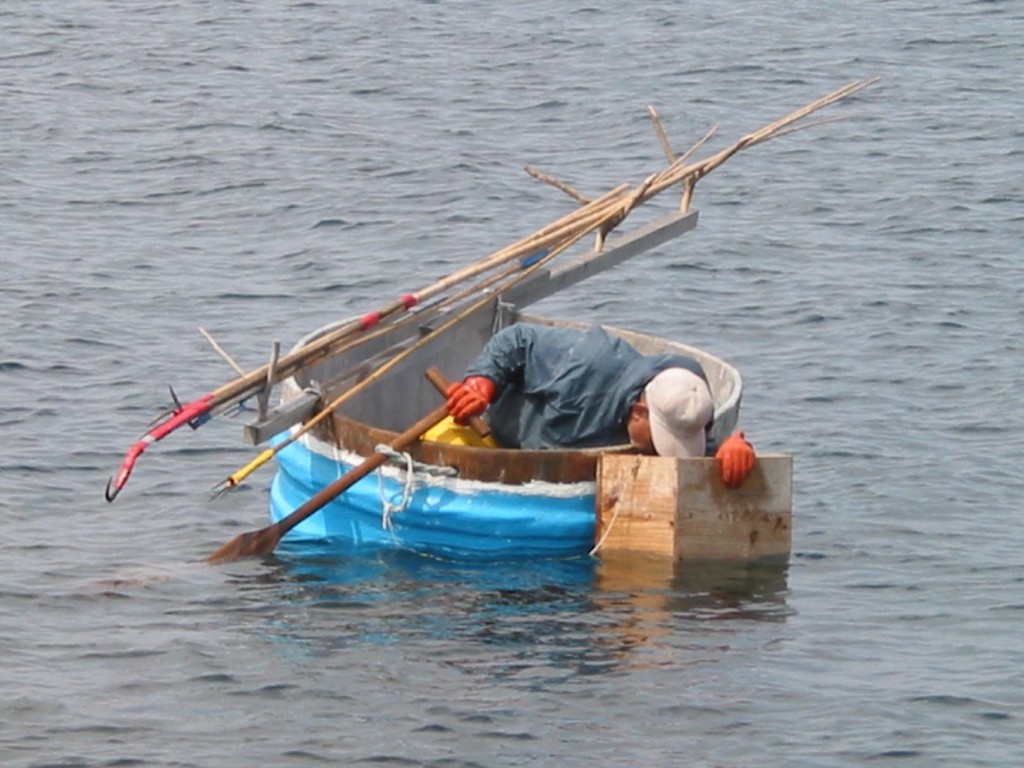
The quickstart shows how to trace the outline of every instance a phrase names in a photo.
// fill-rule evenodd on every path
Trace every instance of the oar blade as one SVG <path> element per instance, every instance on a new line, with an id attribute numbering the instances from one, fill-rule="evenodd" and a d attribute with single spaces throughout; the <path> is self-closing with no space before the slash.
<path id="1" fill-rule="evenodd" d="M 232 562 L 245 558 L 266 556 L 272 553 L 280 541 L 281 535 L 276 525 L 253 531 L 240 534 L 222 546 L 206 558 L 206 562 L 212 564 L 220 564 Z"/>

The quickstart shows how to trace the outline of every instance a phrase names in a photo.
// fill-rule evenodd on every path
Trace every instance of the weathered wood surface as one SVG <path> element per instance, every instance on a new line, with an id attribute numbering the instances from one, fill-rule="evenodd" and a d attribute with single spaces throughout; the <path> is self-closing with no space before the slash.
<path id="1" fill-rule="evenodd" d="M 533 450 L 480 448 L 424 441 L 409 446 L 407 450 L 416 461 L 431 465 L 455 468 L 462 479 L 501 483 L 512 486 L 538 481 L 559 483 L 592 482 L 596 475 L 597 453 L 563 450 Z M 371 455 L 377 445 L 388 442 L 395 436 L 393 432 L 369 426 L 335 412 L 329 428 L 319 429 L 314 433 L 322 440 L 334 443 L 363 456 Z"/>
<path id="2" fill-rule="evenodd" d="M 627 455 L 604 455 L 599 459 L 596 508 L 598 552 L 621 550 L 668 556 L 676 560 L 747 561 L 788 558 L 791 550 L 792 526 L 792 456 L 760 455 L 754 470 L 739 489 L 730 489 L 721 484 L 713 459 L 680 459 Z"/>
<path id="3" fill-rule="evenodd" d="M 503 300 L 519 308 L 531 305 L 587 278 L 612 268 L 646 251 L 659 246 L 692 230 L 697 226 L 698 211 L 669 214 L 638 228 L 627 234 L 608 242 L 605 248 L 567 264 L 542 270 L 532 277 L 504 292 Z"/>

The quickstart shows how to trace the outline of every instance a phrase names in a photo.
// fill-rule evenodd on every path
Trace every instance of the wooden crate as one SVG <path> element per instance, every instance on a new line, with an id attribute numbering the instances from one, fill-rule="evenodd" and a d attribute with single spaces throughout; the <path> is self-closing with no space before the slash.
<path id="1" fill-rule="evenodd" d="M 745 561 L 788 558 L 791 550 L 792 496 L 792 456 L 782 455 L 758 455 L 756 467 L 739 489 L 729 489 L 720 482 L 714 458 L 676 459 L 665 457 L 610 454 L 600 456 L 597 485 L 597 551 L 629 551 L 665 555 L 677 560 L 714 560 Z"/>

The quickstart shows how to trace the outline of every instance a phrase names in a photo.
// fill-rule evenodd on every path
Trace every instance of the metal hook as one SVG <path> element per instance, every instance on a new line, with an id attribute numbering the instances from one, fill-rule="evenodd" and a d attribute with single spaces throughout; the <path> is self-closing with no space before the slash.
<path id="1" fill-rule="evenodd" d="M 108 503 L 113 502 L 120 492 L 120 488 L 114 488 L 114 478 L 112 475 L 108 480 L 104 493 L 105 498 Z"/>

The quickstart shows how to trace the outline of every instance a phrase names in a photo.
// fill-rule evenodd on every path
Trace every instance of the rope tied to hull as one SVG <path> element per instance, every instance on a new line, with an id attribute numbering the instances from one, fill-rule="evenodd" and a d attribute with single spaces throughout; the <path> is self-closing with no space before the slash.
<path id="1" fill-rule="evenodd" d="M 404 466 L 404 477 L 401 481 L 402 491 L 397 502 L 390 501 L 385 488 L 384 481 L 383 466 L 377 471 L 379 492 L 382 508 L 381 526 L 385 530 L 391 531 L 393 515 L 403 512 L 407 509 L 413 494 L 419 485 L 416 481 L 417 474 L 444 477 L 455 477 L 458 471 L 453 467 L 445 467 L 427 464 L 413 460 L 411 453 L 398 451 L 384 444 L 376 445 L 374 451 L 385 456 L 390 462 Z"/>
<path id="2" fill-rule="evenodd" d="M 588 556 L 594 557 L 603 546 L 611 531 L 615 524 L 622 506 L 617 504 L 611 520 L 605 529 L 600 538 L 589 552 Z"/>

